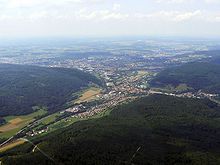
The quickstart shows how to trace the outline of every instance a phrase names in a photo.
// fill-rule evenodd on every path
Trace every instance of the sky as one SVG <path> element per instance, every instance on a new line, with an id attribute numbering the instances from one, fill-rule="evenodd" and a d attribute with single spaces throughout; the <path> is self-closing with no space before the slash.
<path id="1" fill-rule="evenodd" d="M 95 36 L 99 37 L 118 36 L 177 36 L 200 37 L 220 37 L 220 0 L 0 0 L 0 37 L 44 37 L 57 36 L 64 37 Z"/>

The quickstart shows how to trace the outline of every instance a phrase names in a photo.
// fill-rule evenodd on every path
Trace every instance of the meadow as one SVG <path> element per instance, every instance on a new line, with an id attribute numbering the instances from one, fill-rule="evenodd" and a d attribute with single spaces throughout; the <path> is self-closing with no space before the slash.
<path id="1" fill-rule="evenodd" d="M 43 115 L 46 114 L 46 110 L 45 109 L 41 109 L 37 111 L 28 115 L 14 116 L 8 116 L 4 118 L 6 120 L 6 124 L 0 126 L 0 137 L 3 138 L 8 138 L 14 135 L 18 132 L 24 127 L 33 121 L 34 119 L 35 118 Z"/>

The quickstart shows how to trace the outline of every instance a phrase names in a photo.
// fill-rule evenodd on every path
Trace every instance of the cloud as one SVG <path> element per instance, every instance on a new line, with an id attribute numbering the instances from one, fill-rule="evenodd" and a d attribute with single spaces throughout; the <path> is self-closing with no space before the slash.
<path id="1" fill-rule="evenodd" d="M 62 34 L 102 34 L 121 34 L 128 33 L 145 34 L 149 31 L 153 34 L 162 33 L 167 31 L 172 33 L 178 31 L 183 32 L 190 31 L 192 26 L 197 27 L 203 32 L 209 29 L 210 33 L 219 33 L 220 21 L 220 12 L 217 4 L 220 0 L 146 0 L 136 1 L 130 0 L 124 1 L 108 0 L 0 0 L 0 35 L 1 35 L 7 32 L 9 35 L 13 32 L 19 35 L 27 35 L 26 33 L 37 35 L 41 33 L 40 30 L 43 31 L 42 34 L 47 35 L 47 33 Z"/>
<path id="2" fill-rule="evenodd" d="M 218 0 L 205 0 L 205 3 L 212 4 L 220 4 L 220 1 Z"/>
<path id="3" fill-rule="evenodd" d="M 95 4 L 100 3 L 105 1 L 103 0 L 6 0 L 1 0 L 5 2 L 1 5 L 5 7 L 3 8 L 14 8 L 12 9 L 21 8 L 30 8 L 43 7 L 47 7 L 60 6 L 61 7 L 69 5 L 89 4 Z M 2 1 L 0 0 L 0 2 Z"/>
<path id="4" fill-rule="evenodd" d="M 121 20 L 125 19 L 129 17 L 129 14 L 124 14 L 119 12 L 108 10 L 102 10 L 90 11 L 85 8 L 86 9 L 82 9 L 76 12 L 75 11 L 75 16 L 77 19 L 88 20 L 108 20 L 110 19 Z"/>
<path id="5" fill-rule="evenodd" d="M 175 4 L 179 4 L 186 3 L 193 2 L 193 0 L 156 0 L 156 3 L 166 3 Z"/>
<path id="6" fill-rule="evenodd" d="M 189 20 L 202 15 L 202 12 L 199 10 L 192 12 L 181 13 L 174 15 L 174 20 L 178 22 L 185 21 Z"/>
<path id="7" fill-rule="evenodd" d="M 113 5 L 113 10 L 116 10 L 114 11 L 119 10 L 120 10 L 121 6 L 121 5 L 116 3 L 114 4 Z"/>
<path id="8" fill-rule="evenodd" d="M 157 21 L 159 20 L 170 21 L 179 22 L 186 21 L 190 20 L 194 18 L 199 18 L 197 17 L 201 16 L 202 12 L 200 10 L 196 10 L 196 11 L 185 12 L 175 11 L 161 11 L 148 14 L 144 14 L 140 13 L 135 14 L 135 18 L 136 17 L 140 19 L 157 20 Z"/>
<path id="9" fill-rule="evenodd" d="M 10 21 L 17 20 L 21 20 L 32 21 L 48 19 L 55 20 L 60 19 L 79 20 L 122 20 L 128 18 L 129 14 L 120 12 L 121 5 L 117 3 L 111 3 L 107 6 L 102 4 L 107 0 L 0 0 L 5 2 L 3 10 L 0 10 L 0 19 L 5 21 L 10 20 Z M 96 5 L 100 4 L 100 7 L 103 7 L 103 10 Z"/>
<path id="10" fill-rule="evenodd" d="M 216 16 L 215 19 L 216 22 L 220 22 L 220 16 Z"/>
<path id="11" fill-rule="evenodd" d="M 49 19 L 53 20 L 60 19 L 73 19 L 77 16 L 75 12 L 75 11 L 79 11 L 84 8 L 88 6 L 91 7 L 95 6 L 100 3 L 101 4 L 106 1 L 104 0 L 0 0 L 0 20 L 3 21 L 13 21 L 19 20 L 34 21 L 42 19 Z M 88 17 L 87 18 L 91 17 L 92 18 L 94 14 L 97 16 L 102 15 L 102 13 L 105 13 L 103 8 L 103 11 L 97 12 L 93 12 L 81 13 L 82 18 Z M 107 13 L 106 13 L 105 17 L 119 18 L 120 14 L 118 13 L 109 13 L 111 12 Z M 118 10 L 119 9 L 119 5 L 114 3 L 113 8 Z M 111 4 L 110 9 L 112 9 L 112 5 Z M 106 15 L 110 14 L 110 16 Z M 85 15 L 88 14 L 88 16 Z"/>
<path id="12" fill-rule="evenodd" d="M 209 12 L 205 13 L 203 19 L 210 23 L 220 23 L 220 12 L 216 13 L 207 13 Z"/>
<path id="13" fill-rule="evenodd" d="M 220 0 L 155 0 L 155 2 L 161 4 L 165 3 L 170 4 L 191 4 L 195 5 L 199 3 L 202 4 L 220 4 Z"/>

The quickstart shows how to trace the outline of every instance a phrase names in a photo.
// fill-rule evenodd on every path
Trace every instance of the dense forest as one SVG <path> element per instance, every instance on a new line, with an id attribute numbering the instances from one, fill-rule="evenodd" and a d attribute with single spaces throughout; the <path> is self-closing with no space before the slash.
<path id="1" fill-rule="evenodd" d="M 164 87 L 170 85 L 175 87 L 179 85 L 180 84 L 187 84 L 187 86 L 191 87 L 196 90 L 198 90 L 202 89 L 209 92 L 220 93 L 220 65 L 211 63 L 199 62 L 193 62 L 195 63 L 190 63 L 179 66 L 166 69 L 158 74 L 151 82 L 151 86 L 162 87 L 160 86 Z"/>
<path id="2" fill-rule="evenodd" d="M 48 107 L 48 111 L 56 111 L 63 107 L 64 104 L 71 98 L 72 94 L 80 89 L 89 85 L 89 83 L 93 83 L 101 85 L 101 81 L 94 76 L 76 69 L 54 68 L 49 68 L 33 66 L 15 65 L 4 64 L 0 64 L 0 116 L 15 115 L 27 114 L 32 112 L 34 106 L 44 106 Z"/>
<path id="3" fill-rule="evenodd" d="M 5 123 L 6 121 L 2 118 L 0 116 L 0 125 L 6 124 Z"/>
<path id="4" fill-rule="evenodd" d="M 52 134 L 43 138 L 34 141 L 43 152 L 47 154 L 51 158 L 48 158 L 40 152 L 32 152 L 33 147 L 29 144 L 25 144 L 5 153 L 1 154 L 2 160 L 4 165 L 41 164 L 65 164 L 69 165 L 76 164 L 110 164 L 114 165 L 119 164 L 153 164 L 174 165 L 197 164 L 201 165 L 206 164 L 215 165 L 220 164 L 220 109 L 218 105 L 208 100 L 201 100 L 185 98 L 177 98 L 169 96 L 156 95 L 152 95 L 147 97 L 139 99 L 131 103 L 124 104 L 117 107 L 112 111 L 109 116 L 97 119 L 93 119 L 76 123 L 62 130 L 59 130 Z"/>

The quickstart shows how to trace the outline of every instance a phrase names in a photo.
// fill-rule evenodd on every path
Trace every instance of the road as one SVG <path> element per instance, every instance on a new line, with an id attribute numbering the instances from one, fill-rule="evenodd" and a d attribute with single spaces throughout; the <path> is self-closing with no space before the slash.
<path id="1" fill-rule="evenodd" d="M 32 145 L 33 146 L 35 147 L 32 149 L 32 152 L 35 152 L 36 149 L 42 154 L 46 157 L 51 161 L 55 163 L 55 160 L 43 151 L 36 145 L 32 142 L 29 140 L 25 138 L 20 138 L 20 139 L 25 141 Z"/>

